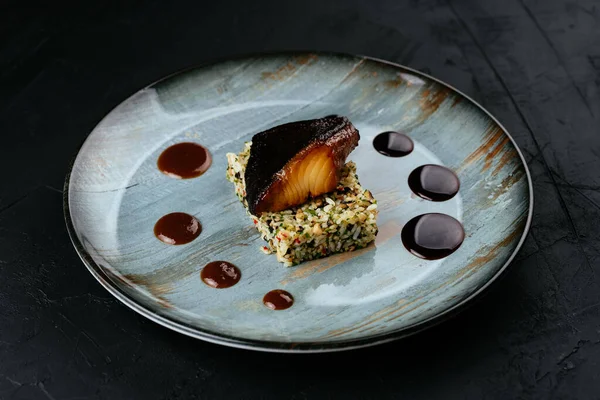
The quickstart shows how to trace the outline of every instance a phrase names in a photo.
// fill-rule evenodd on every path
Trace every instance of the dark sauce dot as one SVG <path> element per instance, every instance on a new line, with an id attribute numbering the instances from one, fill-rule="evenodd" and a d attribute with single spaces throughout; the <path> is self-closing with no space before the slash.
<path id="1" fill-rule="evenodd" d="M 383 132 L 376 136 L 373 141 L 374 148 L 381 154 L 391 157 L 402 157 L 411 153 L 414 148 L 414 143 L 407 135 L 397 132 Z"/>
<path id="2" fill-rule="evenodd" d="M 154 227 L 154 235 L 160 240 L 165 243 L 173 245 L 179 245 L 189 243 L 199 236 L 202 230 L 202 226 L 197 218 L 191 215 L 180 212 L 176 212 L 165 215 L 157 221 Z"/>
<path id="3" fill-rule="evenodd" d="M 424 165 L 417 168 L 409 174 L 408 183 L 410 188 L 415 194 L 424 199 L 437 202 L 445 201 L 451 199 L 458 193 L 460 186 L 460 182 L 456 174 L 451 170 L 445 167 L 437 165 Z"/>
<path id="4" fill-rule="evenodd" d="M 212 162 L 212 158 L 208 150 L 204 147 L 198 144 L 189 142 L 183 142 L 171 146 L 164 150 L 159 157 L 157 163 L 158 169 L 165 174 L 171 177 L 179 179 L 186 179 L 198 177 L 208 170 Z"/>
<path id="5" fill-rule="evenodd" d="M 238 283 L 241 277 L 241 272 L 236 266 L 228 262 L 222 261 L 215 261 L 207 264 L 202 270 L 200 275 L 203 282 L 209 286 L 217 289 L 228 288 Z"/>
<path id="6" fill-rule="evenodd" d="M 404 246 L 415 256 L 428 260 L 435 260 L 443 258 L 451 254 L 458 249 L 464 240 L 465 234 L 462 224 L 454 218 L 445 214 L 433 213 L 420 215 L 412 219 L 403 227 L 401 236 Z"/>
<path id="7" fill-rule="evenodd" d="M 269 308 L 273 310 L 281 310 L 286 309 L 292 306 L 294 302 L 293 296 L 288 292 L 280 289 L 276 289 L 269 292 L 264 296 L 263 301 L 264 305 Z"/>

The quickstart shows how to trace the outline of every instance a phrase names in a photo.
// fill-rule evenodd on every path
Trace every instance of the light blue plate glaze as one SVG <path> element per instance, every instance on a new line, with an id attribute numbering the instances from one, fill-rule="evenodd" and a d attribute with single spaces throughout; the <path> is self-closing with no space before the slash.
<path id="1" fill-rule="evenodd" d="M 209 65 L 172 76 L 133 95 L 104 118 L 88 137 L 75 160 L 65 186 L 65 216 L 74 245 L 90 272 L 116 297 L 137 312 L 169 328 L 208 341 L 251 349 L 304 352 L 348 349 L 384 342 L 413 333 L 437 322 L 474 297 L 503 272 L 523 242 L 530 223 L 533 202 L 529 173 L 517 146 L 499 123 L 476 103 L 449 86 L 414 70 L 367 58 L 327 54 L 281 54 L 238 59 Z M 258 250 L 263 243 L 225 176 L 226 152 L 239 152 L 255 133 L 286 122 L 320 117 L 331 114 L 347 115 L 361 133 L 360 145 L 348 158 L 356 162 L 361 184 L 372 191 L 379 204 L 379 232 L 375 246 L 287 268 Z M 399 235 L 404 224 L 414 216 L 429 212 L 443 212 L 463 221 L 467 236 L 463 244 L 453 255 L 438 261 L 427 261 L 414 257 L 403 246 Z M 169 146 L 182 141 L 196 141 L 211 150 L 213 166 L 200 178 L 179 181 L 165 176 L 155 167 L 158 155 Z M 408 173 L 424 163 L 442 164 L 456 171 L 461 181 L 461 193 L 448 202 L 436 203 L 412 196 L 407 184 Z M 197 216 L 205 228 L 199 238 L 190 244 L 172 247 L 155 239 L 152 227 L 160 217 L 175 210 Z M 207 262 L 226 259 L 241 268 L 242 280 L 230 289 L 215 290 L 202 283 L 198 273 Z M 372 137 L 385 130 L 403 131 L 417 143 L 414 152 L 405 158 L 388 158 L 373 150 Z M 271 311 L 262 305 L 262 295 L 273 289 L 285 289 L 295 296 L 295 305 L 286 311 Z"/>

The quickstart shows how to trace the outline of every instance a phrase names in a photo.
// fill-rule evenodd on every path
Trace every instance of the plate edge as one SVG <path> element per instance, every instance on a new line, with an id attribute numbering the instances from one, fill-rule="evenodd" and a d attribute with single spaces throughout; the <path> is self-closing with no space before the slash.
<path id="1" fill-rule="evenodd" d="M 297 55 L 310 53 L 323 55 L 358 58 L 377 62 L 405 70 L 415 75 L 427 78 L 459 94 L 476 106 L 502 129 L 511 142 L 518 154 L 526 174 L 529 192 L 529 202 L 527 219 L 520 238 L 515 248 L 502 267 L 484 284 L 477 290 L 453 306 L 426 320 L 383 335 L 335 342 L 301 342 L 297 343 L 275 342 L 236 338 L 200 330 L 156 313 L 135 301 L 110 280 L 103 270 L 90 256 L 77 236 L 70 213 L 69 198 L 69 188 L 72 171 L 80 151 L 93 131 L 89 133 L 79 147 L 68 168 L 63 188 L 63 209 L 65 222 L 70 239 L 80 259 L 90 272 L 103 287 L 117 299 L 134 311 L 158 324 L 185 335 L 213 343 L 249 350 L 282 353 L 315 353 L 334 352 L 369 347 L 405 338 L 437 325 L 453 317 L 475 303 L 493 283 L 503 276 L 521 248 L 529 232 L 533 216 L 534 198 L 532 178 L 526 161 L 518 145 L 505 127 L 487 110 L 472 98 L 453 86 L 419 70 L 393 62 L 370 56 L 328 51 L 309 51 L 297 50 L 242 54 L 232 57 L 225 57 L 190 66 L 168 75 L 135 92 L 146 89 L 180 74 L 199 68 L 217 64 L 221 62 L 254 57 L 262 57 L 270 55 Z M 101 121 L 110 115 L 113 108 Z"/>

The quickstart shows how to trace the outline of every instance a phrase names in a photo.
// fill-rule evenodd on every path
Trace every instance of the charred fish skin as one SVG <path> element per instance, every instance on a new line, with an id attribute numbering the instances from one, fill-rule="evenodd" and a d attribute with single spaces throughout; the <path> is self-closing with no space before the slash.
<path id="1" fill-rule="evenodd" d="M 252 149 L 245 173 L 246 197 L 250 211 L 254 216 L 266 211 L 280 211 L 303 203 L 310 198 L 334 190 L 340 178 L 341 169 L 348 155 L 357 145 L 360 138 L 359 132 L 345 116 L 330 115 L 324 118 L 287 123 L 256 134 L 252 139 Z"/>

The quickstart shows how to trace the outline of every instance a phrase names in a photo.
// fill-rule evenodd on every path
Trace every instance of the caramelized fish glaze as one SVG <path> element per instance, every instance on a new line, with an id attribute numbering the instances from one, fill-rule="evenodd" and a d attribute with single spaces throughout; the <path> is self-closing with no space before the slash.
<path id="1" fill-rule="evenodd" d="M 245 173 L 246 195 L 250 212 L 254 215 L 267 211 L 280 211 L 306 202 L 309 197 L 314 197 L 334 190 L 339 182 L 341 170 L 349 153 L 357 146 L 360 137 L 358 131 L 345 116 L 329 116 L 320 119 L 301 121 L 285 124 L 257 134 L 252 138 L 252 150 Z"/>

